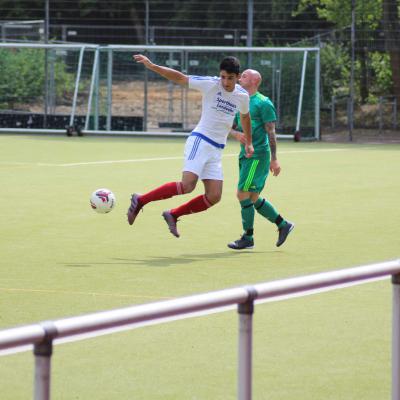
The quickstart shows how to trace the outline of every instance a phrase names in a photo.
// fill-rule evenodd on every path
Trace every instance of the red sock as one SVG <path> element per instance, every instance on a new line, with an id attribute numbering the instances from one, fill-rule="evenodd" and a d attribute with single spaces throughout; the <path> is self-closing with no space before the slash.
<path id="1" fill-rule="evenodd" d="M 147 193 L 140 196 L 139 201 L 140 205 L 144 206 L 146 204 L 153 201 L 161 200 L 170 198 L 176 195 L 180 195 L 184 193 L 183 188 L 182 182 L 169 182 Z"/>
<path id="2" fill-rule="evenodd" d="M 188 214 L 201 212 L 206 210 L 212 206 L 212 205 L 208 200 L 205 195 L 199 195 L 199 196 L 192 199 L 188 202 L 174 209 L 170 210 L 170 212 L 173 216 L 177 218 L 183 215 L 187 215 Z"/>

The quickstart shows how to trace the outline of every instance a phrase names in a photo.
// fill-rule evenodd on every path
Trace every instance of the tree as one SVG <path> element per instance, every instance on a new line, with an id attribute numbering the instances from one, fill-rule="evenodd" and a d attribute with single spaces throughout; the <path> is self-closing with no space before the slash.
<path id="1" fill-rule="evenodd" d="M 399 42 L 400 38 L 399 13 L 399 8 L 400 0 L 356 0 L 356 27 L 357 31 L 356 38 L 357 43 L 356 50 L 356 54 L 359 61 L 360 71 L 360 96 L 363 103 L 369 96 L 367 68 L 368 60 L 368 46 L 373 43 L 379 50 L 383 51 L 384 47 L 380 45 L 377 33 L 383 27 L 385 34 L 386 49 L 391 55 L 391 67 L 395 94 L 400 95 L 400 73 L 399 69 L 400 61 L 400 47 Z M 319 17 L 334 23 L 337 28 L 343 28 L 351 25 L 351 2 L 347 0 L 301 0 L 298 11 L 304 10 L 307 7 L 314 7 Z"/>
<path id="2" fill-rule="evenodd" d="M 400 111 L 400 3 L 396 0 L 383 0 L 383 26 L 385 37 L 386 48 L 390 56 L 390 61 L 392 70 L 393 88 L 393 93 L 397 98 L 397 105 Z"/>

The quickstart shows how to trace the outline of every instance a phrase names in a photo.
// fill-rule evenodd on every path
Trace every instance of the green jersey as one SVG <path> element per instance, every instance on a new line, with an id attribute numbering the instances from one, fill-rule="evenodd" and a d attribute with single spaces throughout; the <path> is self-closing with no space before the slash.
<path id="1" fill-rule="evenodd" d="M 270 99 L 259 92 L 257 92 L 250 97 L 250 111 L 252 130 L 252 139 L 254 150 L 253 158 L 265 157 L 269 151 L 269 144 L 268 135 L 265 127 L 265 123 L 276 121 L 276 113 L 274 105 Z M 240 116 L 237 112 L 234 122 L 237 128 L 237 130 L 242 131 L 242 127 L 240 121 Z M 241 149 L 239 157 L 245 157 L 245 152 L 244 145 L 241 144 Z"/>

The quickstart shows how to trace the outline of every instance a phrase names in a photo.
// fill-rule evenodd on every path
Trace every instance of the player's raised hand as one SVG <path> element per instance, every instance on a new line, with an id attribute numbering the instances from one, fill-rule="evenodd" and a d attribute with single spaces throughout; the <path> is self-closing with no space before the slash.
<path id="1" fill-rule="evenodd" d="M 148 68 L 149 67 L 153 64 L 152 63 L 149 59 L 149 58 L 141 54 L 136 54 L 132 56 L 134 57 L 133 58 L 136 62 L 141 63 L 146 67 Z"/>

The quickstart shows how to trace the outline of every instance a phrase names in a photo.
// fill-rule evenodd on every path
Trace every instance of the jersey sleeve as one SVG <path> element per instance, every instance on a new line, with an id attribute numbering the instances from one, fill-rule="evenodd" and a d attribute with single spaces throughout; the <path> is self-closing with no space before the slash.
<path id="1" fill-rule="evenodd" d="M 263 101 L 261 107 L 261 114 L 262 122 L 264 123 L 273 122 L 277 120 L 277 118 L 275 108 L 272 102 L 267 100 L 268 101 Z"/>
<path id="2" fill-rule="evenodd" d="M 190 89 L 194 89 L 200 91 L 204 93 L 208 91 L 218 83 L 218 79 L 213 77 L 205 76 L 198 76 L 190 75 L 189 78 L 189 87 Z"/>
<path id="3" fill-rule="evenodd" d="M 249 111 L 249 105 L 250 99 L 248 95 L 246 94 L 242 96 L 242 101 L 240 102 L 239 111 L 242 114 L 247 114 Z"/>

